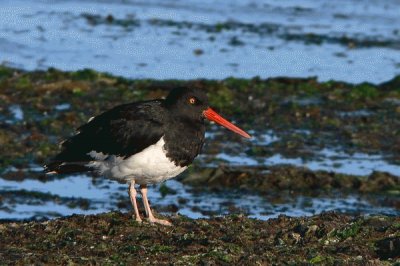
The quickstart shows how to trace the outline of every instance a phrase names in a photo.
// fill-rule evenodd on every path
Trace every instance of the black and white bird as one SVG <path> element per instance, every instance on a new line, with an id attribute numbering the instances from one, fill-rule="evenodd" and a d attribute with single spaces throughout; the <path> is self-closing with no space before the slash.
<path id="1" fill-rule="evenodd" d="M 141 222 L 136 200 L 136 192 L 135 185 L 139 183 L 146 214 L 150 222 L 166 225 L 172 225 L 169 221 L 158 219 L 154 217 L 150 208 L 147 196 L 147 185 L 161 182 L 174 177 L 183 172 L 192 162 L 199 153 L 204 143 L 205 129 L 204 118 L 215 122 L 246 138 L 251 136 L 223 118 L 209 107 L 207 96 L 203 90 L 181 87 L 173 89 L 165 99 L 161 99 L 131 103 L 117 106 L 91 119 L 85 124 L 79 128 L 76 134 L 62 143 L 62 151 L 51 160 L 45 167 L 45 171 L 49 174 L 60 174 L 90 171 L 109 178 L 129 183 L 129 193 L 136 221 Z"/>

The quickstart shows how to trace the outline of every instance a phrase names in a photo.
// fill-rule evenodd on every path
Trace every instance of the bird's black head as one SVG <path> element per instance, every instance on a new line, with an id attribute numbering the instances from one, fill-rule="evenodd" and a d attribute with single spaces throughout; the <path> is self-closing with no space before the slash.
<path id="1" fill-rule="evenodd" d="M 208 98 L 204 90 L 199 89 L 195 89 L 184 87 L 179 87 L 172 90 L 165 100 L 164 105 L 171 113 L 175 119 L 183 119 L 190 122 L 194 123 L 203 122 L 204 118 L 217 123 L 246 138 L 250 138 L 250 135 L 223 118 L 209 107 Z"/>
<path id="2" fill-rule="evenodd" d="M 184 87 L 179 87 L 173 89 L 166 98 L 164 103 L 165 107 L 169 109 L 175 116 L 192 120 L 204 120 L 203 112 L 208 108 L 208 98 L 204 90 Z"/>

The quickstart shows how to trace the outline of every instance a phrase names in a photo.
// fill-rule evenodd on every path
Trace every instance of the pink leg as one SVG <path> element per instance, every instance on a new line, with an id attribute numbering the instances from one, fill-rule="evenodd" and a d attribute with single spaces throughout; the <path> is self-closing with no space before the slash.
<path id="1" fill-rule="evenodd" d="M 136 190 L 134 186 L 135 185 L 135 181 L 131 181 L 129 184 L 129 194 L 131 202 L 133 206 L 134 212 L 134 219 L 138 222 L 142 222 L 141 218 L 140 217 L 138 208 L 136 198 L 137 194 Z"/>
<path id="2" fill-rule="evenodd" d="M 146 213 L 150 222 L 152 223 L 156 223 L 168 226 L 172 226 L 172 225 L 169 221 L 155 218 L 152 213 L 148 200 L 147 195 L 147 186 L 145 185 L 141 185 L 140 188 Z"/>

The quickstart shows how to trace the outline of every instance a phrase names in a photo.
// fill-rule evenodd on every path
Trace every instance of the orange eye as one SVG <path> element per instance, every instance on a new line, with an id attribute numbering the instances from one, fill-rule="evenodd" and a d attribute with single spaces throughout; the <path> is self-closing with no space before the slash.
<path id="1" fill-rule="evenodd" d="M 190 97 L 192 98 L 189 98 L 189 103 L 193 105 L 194 104 L 196 103 L 196 99 L 194 97 Z"/>

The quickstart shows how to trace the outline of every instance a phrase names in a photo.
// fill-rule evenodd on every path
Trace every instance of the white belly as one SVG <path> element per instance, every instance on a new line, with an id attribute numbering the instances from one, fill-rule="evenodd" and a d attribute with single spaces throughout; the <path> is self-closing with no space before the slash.
<path id="1" fill-rule="evenodd" d="M 143 184 L 158 183 L 174 177 L 183 172 L 187 167 L 176 166 L 175 163 L 166 157 L 166 152 L 164 148 L 164 140 L 162 137 L 157 143 L 148 147 L 142 151 L 127 158 L 123 158 L 118 156 L 109 156 L 102 153 L 98 153 L 93 151 L 88 154 L 95 160 L 86 165 L 95 169 L 98 173 L 107 177 L 123 181 L 128 181 L 133 180 L 139 184 Z"/>

